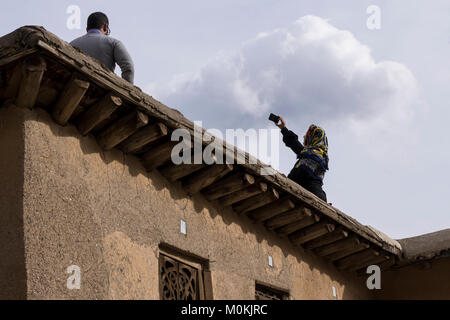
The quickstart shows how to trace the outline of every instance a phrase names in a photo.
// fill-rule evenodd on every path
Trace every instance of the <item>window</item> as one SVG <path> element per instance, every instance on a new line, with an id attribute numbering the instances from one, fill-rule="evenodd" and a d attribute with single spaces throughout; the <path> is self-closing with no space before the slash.
<path id="1" fill-rule="evenodd" d="M 184 256 L 163 251 L 161 251 L 159 258 L 160 297 L 161 300 L 198 300 L 211 299 L 211 293 L 205 298 L 205 287 L 204 283 L 205 273 L 209 276 L 209 272 L 205 271 L 204 264 L 195 261 L 196 259 L 188 259 Z"/>
<path id="2" fill-rule="evenodd" d="M 289 292 L 285 290 L 281 289 L 275 288 L 271 286 L 263 284 L 257 282 L 255 285 L 255 300 L 287 300 L 289 297 Z"/>

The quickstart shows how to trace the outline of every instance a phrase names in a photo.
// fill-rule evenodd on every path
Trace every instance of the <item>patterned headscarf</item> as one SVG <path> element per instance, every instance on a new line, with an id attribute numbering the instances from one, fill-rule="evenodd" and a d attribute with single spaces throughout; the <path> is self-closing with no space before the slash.
<path id="1" fill-rule="evenodd" d="M 305 136 L 304 141 L 304 148 L 302 153 L 313 155 L 323 166 L 325 170 L 328 170 L 328 140 L 326 136 L 325 131 L 321 128 L 317 126 L 312 124 L 309 128 Z"/>

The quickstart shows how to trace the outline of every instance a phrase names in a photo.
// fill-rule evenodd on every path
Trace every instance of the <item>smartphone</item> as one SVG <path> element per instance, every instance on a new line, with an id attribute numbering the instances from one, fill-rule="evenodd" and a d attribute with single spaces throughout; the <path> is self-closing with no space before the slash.
<path id="1" fill-rule="evenodd" d="M 269 117 L 269 120 L 272 121 L 276 124 L 278 123 L 280 118 L 278 118 L 280 117 L 274 114 L 272 112 Z"/>

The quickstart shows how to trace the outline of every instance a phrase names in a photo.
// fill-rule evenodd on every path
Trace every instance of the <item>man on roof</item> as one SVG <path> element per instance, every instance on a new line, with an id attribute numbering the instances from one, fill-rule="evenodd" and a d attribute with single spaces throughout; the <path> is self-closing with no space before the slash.
<path id="1" fill-rule="evenodd" d="M 322 188 L 325 171 L 328 171 L 328 141 L 324 130 L 316 125 L 311 125 L 304 136 L 303 144 L 298 140 L 298 136 L 293 132 L 287 129 L 286 124 L 283 118 L 279 116 L 279 122 L 275 123 L 281 130 L 283 137 L 283 142 L 296 153 L 298 159 L 294 167 L 289 174 L 288 178 L 294 181 L 318 197 L 326 202 L 327 200 L 326 194 Z"/>
<path id="2" fill-rule="evenodd" d="M 109 36 L 110 32 L 109 21 L 106 15 L 101 12 L 95 12 L 88 16 L 86 34 L 72 41 L 70 44 L 81 49 L 85 53 L 90 56 L 97 59 L 113 72 L 117 63 L 121 69 L 122 73 L 122 78 L 131 83 L 134 81 L 134 65 L 130 56 L 122 42 Z"/>

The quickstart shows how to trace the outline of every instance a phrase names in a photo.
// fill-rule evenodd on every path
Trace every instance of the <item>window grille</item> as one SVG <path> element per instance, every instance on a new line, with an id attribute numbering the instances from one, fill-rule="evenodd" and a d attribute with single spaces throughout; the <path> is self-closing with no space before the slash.
<path id="1" fill-rule="evenodd" d="M 289 296 L 288 292 L 277 289 L 272 288 L 268 286 L 263 285 L 256 283 L 255 288 L 255 300 L 287 300 Z"/>
<path id="2" fill-rule="evenodd" d="M 162 300 L 196 300 L 204 298 L 202 283 L 201 269 L 193 267 L 187 264 L 162 254 L 160 254 L 160 296 Z"/>

